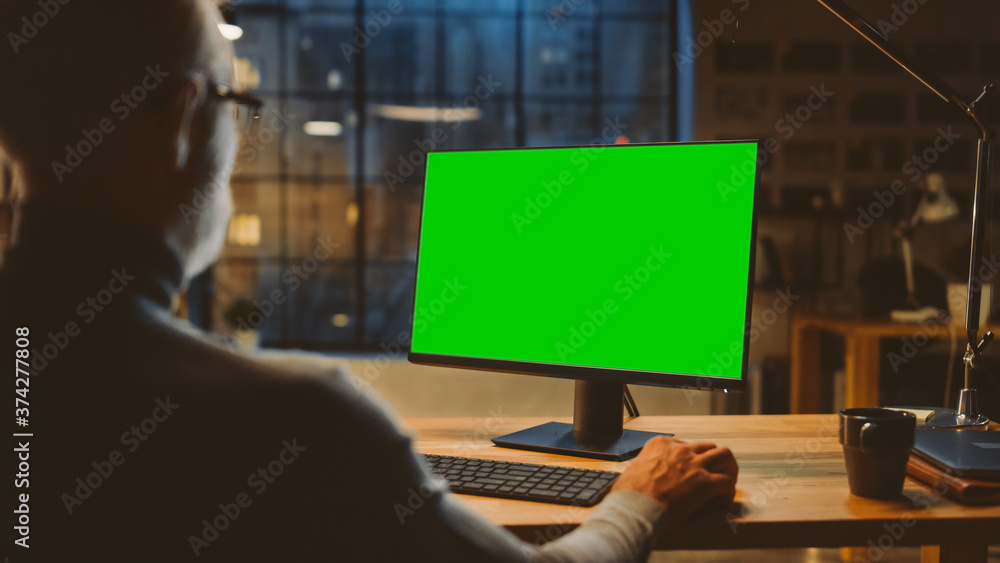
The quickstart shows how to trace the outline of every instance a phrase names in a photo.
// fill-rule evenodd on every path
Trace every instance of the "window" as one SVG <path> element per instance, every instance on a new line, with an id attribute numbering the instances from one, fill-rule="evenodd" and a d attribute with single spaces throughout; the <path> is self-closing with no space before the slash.
<path id="1" fill-rule="evenodd" d="M 262 345 L 314 349 L 376 349 L 383 343 L 408 344 L 424 161 L 426 150 L 610 143 L 625 135 L 632 143 L 675 140 L 674 6 L 670 1 L 516 0 L 243 0 L 234 4 L 237 23 L 245 32 L 234 44 L 242 87 L 267 102 L 256 133 L 242 143 L 232 183 L 235 212 L 224 254 L 214 269 L 216 329 L 225 332 L 240 326 L 259 329 Z"/>

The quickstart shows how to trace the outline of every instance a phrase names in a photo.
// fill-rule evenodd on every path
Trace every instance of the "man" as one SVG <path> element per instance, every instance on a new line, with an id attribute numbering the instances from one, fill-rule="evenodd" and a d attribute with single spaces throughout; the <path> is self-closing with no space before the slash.
<path id="1" fill-rule="evenodd" d="M 185 282 L 212 263 L 221 246 L 232 201 L 226 187 L 238 141 L 232 106 L 246 100 L 232 93 L 232 51 L 217 31 L 218 13 L 209 0 L 17 0 L 0 7 L 0 18 L 10 43 L 0 56 L 0 143 L 15 161 L 26 190 L 20 225 L 0 272 L 0 332 L 5 358 L 24 358 L 32 373 L 18 393 L 22 436 L 7 451 L 22 452 L 24 478 L 14 485 L 16 506 L 25 517 L 8 552 L 11 560 L 66 561 L 604 561 L 644 559 L 658 523 L 677 523 L 710 501 L 731 502 L 735 493 L 737 464 L 727 449 L 662 439 L 653 440 L 617 481 L 614 489 L 581 528 L 542 547 L 527 545 L 465 509 L 411 452 L 410 443 L 380 404 L 357 391 L 346 376 L 273 367 L 228 351 L 170 315 L 170 303 Z M 402 520 L 393 508 L 416 492 L 426 500 Z"/>

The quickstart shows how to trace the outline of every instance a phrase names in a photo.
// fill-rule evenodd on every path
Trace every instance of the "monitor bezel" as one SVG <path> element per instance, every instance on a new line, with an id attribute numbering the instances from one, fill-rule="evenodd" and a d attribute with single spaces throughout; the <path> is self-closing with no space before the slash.
<path id="1" fill-rule="evenodd" d="M 428 153 L 481 152 L 569 149 L 583 149 L 601 147 L 614 150 L 620 147 L 701 145 L 722 144 L 754 144 L 755 165 L 754 192 L 751 214 L 751 229 L 748 270 L 746 320 L 740 378 L 697 374 L 687 374 L 560 364 L 438 354 L 408 351 L 407 358 L 411 363 L 439 367 L 448 367 L 580 380 L 606 380 L 660 387 L 741 392 L 746 390 L 748 369 L 755 271 L 757 230 L 761 199 L 760 190 L 761 167 L 759 139 L 739 139 L 732 140 L 696 141 L 602 145 L 580 145 L 478 149 L 433 150 Z M 418 227 L 418 233 L 422 233 L 425 197 L 421 197 Z M 415 272 L 419 272 L 420 248 L 422 237 L 418 234 Z M 416 310 L 417 283 L 420 276 L 415 274 L 412 311 Z M 411 313 L 410 324 L 411 342 L 416 316 Z M 426 168 L 424 172 L 426 186 Z"/>

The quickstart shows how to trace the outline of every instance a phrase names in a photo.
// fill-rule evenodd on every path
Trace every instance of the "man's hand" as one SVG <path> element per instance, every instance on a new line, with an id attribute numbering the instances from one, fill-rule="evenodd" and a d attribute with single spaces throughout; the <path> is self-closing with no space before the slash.
<path id="1" fill-rule="evenodd" d="M 708 443 L 688 443 L 659 435 L 648 441 L 642 450 L 627 469 L 618 478 L 611 490 L 633 490 L 641 492 L 659 501 L 665 507 L 668 523 L 673 524 L 683 521 L 709 502 L 716 501 L 727 505 L 734 500 L 738 469 L 737 462 L 728 448 L 720 448 Z"/>

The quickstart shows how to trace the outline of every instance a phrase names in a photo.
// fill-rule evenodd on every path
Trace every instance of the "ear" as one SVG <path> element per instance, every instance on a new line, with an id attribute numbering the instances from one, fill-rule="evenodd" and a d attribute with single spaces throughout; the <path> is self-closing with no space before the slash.
<path id="1" fill-rule="evenodd" d="M 186 168 L 191 148 L 191 133 L 194 116 L 198 108 L 201 92 L 201 86 L 194 82 L 185 82 L 177 92 L 173 102 L 174 106 L 172 113 L 171 132 L 174 167 L 179 171 Z"/>

